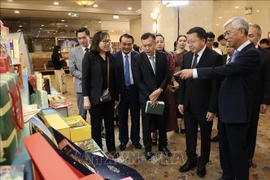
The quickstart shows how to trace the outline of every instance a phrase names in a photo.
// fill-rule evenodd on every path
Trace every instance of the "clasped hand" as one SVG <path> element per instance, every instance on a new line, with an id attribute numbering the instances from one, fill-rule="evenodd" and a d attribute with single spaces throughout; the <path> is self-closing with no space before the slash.
<path id="1" fill-rule="evenodd" d="M 149 99 L 151 100 L 151 107 L 156 107 L 158 105 L 158 101 L 157 100 L 160 95 L 162 91 L 159 89 L 158 89 L 154 91 L 149 95 Z"/>
<path id="2" fill-rule="evenodd" d="M 181 78 L 182 79 L 186 79 L 194 77 L 193 76 L 193 69 L 185 69 L 180 71 L 179 71 L 174 74 L 174 76 L 177 76 Z"/>

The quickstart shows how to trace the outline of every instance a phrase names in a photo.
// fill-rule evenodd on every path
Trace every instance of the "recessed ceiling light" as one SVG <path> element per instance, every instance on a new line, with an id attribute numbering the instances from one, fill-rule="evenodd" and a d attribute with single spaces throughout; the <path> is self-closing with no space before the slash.
<path id="1" fill-rule="evenodd" d="M 126 32 L 124 29 L 123 32 Z"/>
<path id="2" fill-rule="evenodd" d="M 99 25 L 101 22 L 102 21 L 98 21 Z"/>
<path id="3" fill-rule="evenodd" d="M 18 14 L 21 13 L 17 10 L 15 10 L 14 13 Z"/>
<path id="4" fill-rule="evenodd" d="M 83 26 L 86 28 L 87 28 L 87 26 Z"/>
<path id="5" fill-rule="evenodd" d="M 114 32 L 114 30 L 111 30 L 111 32 Z"/>
<path id="6" fill-rule="evenodd" d="M 256 12 L 260 12 L 260 10 L 256 10 Z"/>
<path id="7" fill-rule="evenodd" d="M 219 17 L 219 19 L 222 19 L 222 17 Z"/>
<path id="8" fill-rule="evenodd" d="M 235 6 L 236 9 L 240 8 L 238 7 L 240 6 Z"/>
<path id="9" fill-rule="evenodd" d="M 132 10 L 132 7 L 129 7 L 126 9 L 131 10 Z"/>
<path id="10" fill-rule="evenodd" d="M 63 22 L 65 22 L 65 20 L 60 20 Z"/>
<path id="11" fill-rule="evenodd" d="M 94 4 L 93 7 L 98 7 L 98 5 L 96 4 Z"/>
<path id="12" fill-rule="evenodd" d="M 113 19 L 119 19 L 119 16 L 117 15 L 113 15 Z"/>
<path id="13" fill-rule="evenodd" d="M 65 27 L 68 27 L 68 25 L 65 25 Z"/>
<path id="14" fill-rule="evenodd" d="M 44 27 L 43 23 L 41 26 L 42 27 Z"/>
<path id="15" fill-rule="evenodd" d="M 19 27 L 22 27 L 22 25 L 19 25 Z"/>
<path id="16" fill-rule="evenodd" d="M 216 26 L 219 26 L 219 24 L 216 24 Z"/>
<path id="17" fill-rule="evenodd" d="M 59 5 L 59 2 L 55 2 L 52 4 L 56 5 Z"/>
<path id="18" fill-rule="evenodd" d="M 13 2 L 13 0 L 6 0 L 9 2 Z"/>

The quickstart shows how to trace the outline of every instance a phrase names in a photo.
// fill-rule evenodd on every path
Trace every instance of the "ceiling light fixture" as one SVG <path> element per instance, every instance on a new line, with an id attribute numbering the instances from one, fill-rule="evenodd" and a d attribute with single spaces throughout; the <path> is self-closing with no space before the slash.
<path id="1" fill-rule="evenodd" d="M 79 5 L 81 6 L 85 6 L 83 7 L 89 6 L 95 3 L 95 0 L 75 0 L 74 2 Z"/>
<path id="2" fill-rule="evenodd" d="M 59 2 L 55 2 L 52 4 L 56 5 L 59 5 Z"/>
<path id="3" fill-rule="evenodd" d="M 15 10 L 14 13 L 18 14 L 21 13 L 17 10 Z"/>
<path id="4" fill-rule="evenodd" d="M 119 16 L 117 15 L 113 15 L 113 19 L 119 19 Z"/>
<path id="5" fill-rule="evenodd" d="M 96 4 L 94 4 L 93 7 L 95 7 L 95 8 L 99 6 Z"/>
<path id="6" fill-rule="evenodd" d="M 129 7 L 126 9 L 131 10 L 132 10 L 132 7 Z"/>

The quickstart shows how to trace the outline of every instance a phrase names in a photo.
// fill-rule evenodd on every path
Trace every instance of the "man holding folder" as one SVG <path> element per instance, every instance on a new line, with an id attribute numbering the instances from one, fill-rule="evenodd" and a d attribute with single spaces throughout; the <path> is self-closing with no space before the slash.
<path id="1" fill-rule="evenodd" d="M 139 90 L 139 95 L 142 112 L 143 139 L 143 141 L 145 148 L 145 156 L 147 160 L 150 160 L 153 155 L 152 151 L 151 142 L 151 129 L 152 121 L 157 121 L 157 126 L 159 134 L 159 149 L 164 154 L 168 156 L 172 156 L 171 152 L 167 148 L 166 125 L 165 120 L 163 115 L 150 114 L 145 112 L 146 105 L 147 101 L 151 101 L 151 106 L 153 107 L 158 106 L 158 101 L 163 101 L 166 103 L 165 91 L 168 84 L 170 80 L 169 77 L 169 70 L 165 53 L 155 51 L 155 46 L 156 44 L 155 39 L 155 35 L 151 33 L 146 33 L 141 36 L 141 40 L 143 45 L 144 52 L 141 53 L 135 56 L 135 61 L 132 62 L 134 63 L 132 66 L 134 81 Z"/>

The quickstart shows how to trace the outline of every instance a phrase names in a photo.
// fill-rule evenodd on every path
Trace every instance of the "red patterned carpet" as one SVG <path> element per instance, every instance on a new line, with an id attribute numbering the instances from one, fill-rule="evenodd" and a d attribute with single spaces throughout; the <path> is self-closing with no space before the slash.
<path id="1" fill-rule="evenodd" d="M 147 180 L 160 180 L 164 179 L 179 180 L 193 180 L 200 179 L 196 174 L 196 169 L 186 173 L 180 173 L 178 169 L 180 165 L 184 164 L 187 159 L 185 152 L 185 138 L 183 134 L 178 134 L 171 131 L 168 135 L 168 139 L 169 143 L 168 147 L 173 153 L 173 157 L 166 157 L 158 152 L 157 147 L 153 147 L 153 152 L 156 153 L 156 158 L 151 162 L 146 161 L 143 154 L 144 149 L 140 150 L 134 149 L 130 142 L 127 148 L 125 151 L 119 151 L 121 155 L 117 160 L 118 161 L 123 162 L 127 165 L 135 169 Z M 250 180 L 266 180 L 270 179 L 270 109 L 266 115 L 261 115 L 259 124 L 257 142 L 255 156 L 253 160 L 255 164 L 250 169 Z M 221 177 L 222 171 L 219 164 L 219 158 L 218 143 L 212 143 L 212 146 L 210 158 L 211 162 L 207 164 L 207 173 L 204 179 L 209 180 L 215 180 Z M 69 116 L 77 115 L 78 113 L 76 102 L 76 96 L 74 92 L 74 89 L 71 76 L 67 75 L 68 92 L 64 95 L 72 104 L 69 108 Z M 117 127 L 115 127 L 115 131 L 116 141 L 117 150 L 119 150 L 119 145 L 118 134 L 119 132 Z M 54 84 L 54 75 L 51 75 L 52 84 Z M 200 147 L 200 140 L 198 140 L 198 147 Z M 213 136 L 217 133 L 213 130 Z M 106 148 L 105 141 L 102 142 Z M 216 127 L 215 123 L 213 127 Z M 106 149 L 103 150 L 106 152 Z"/>

